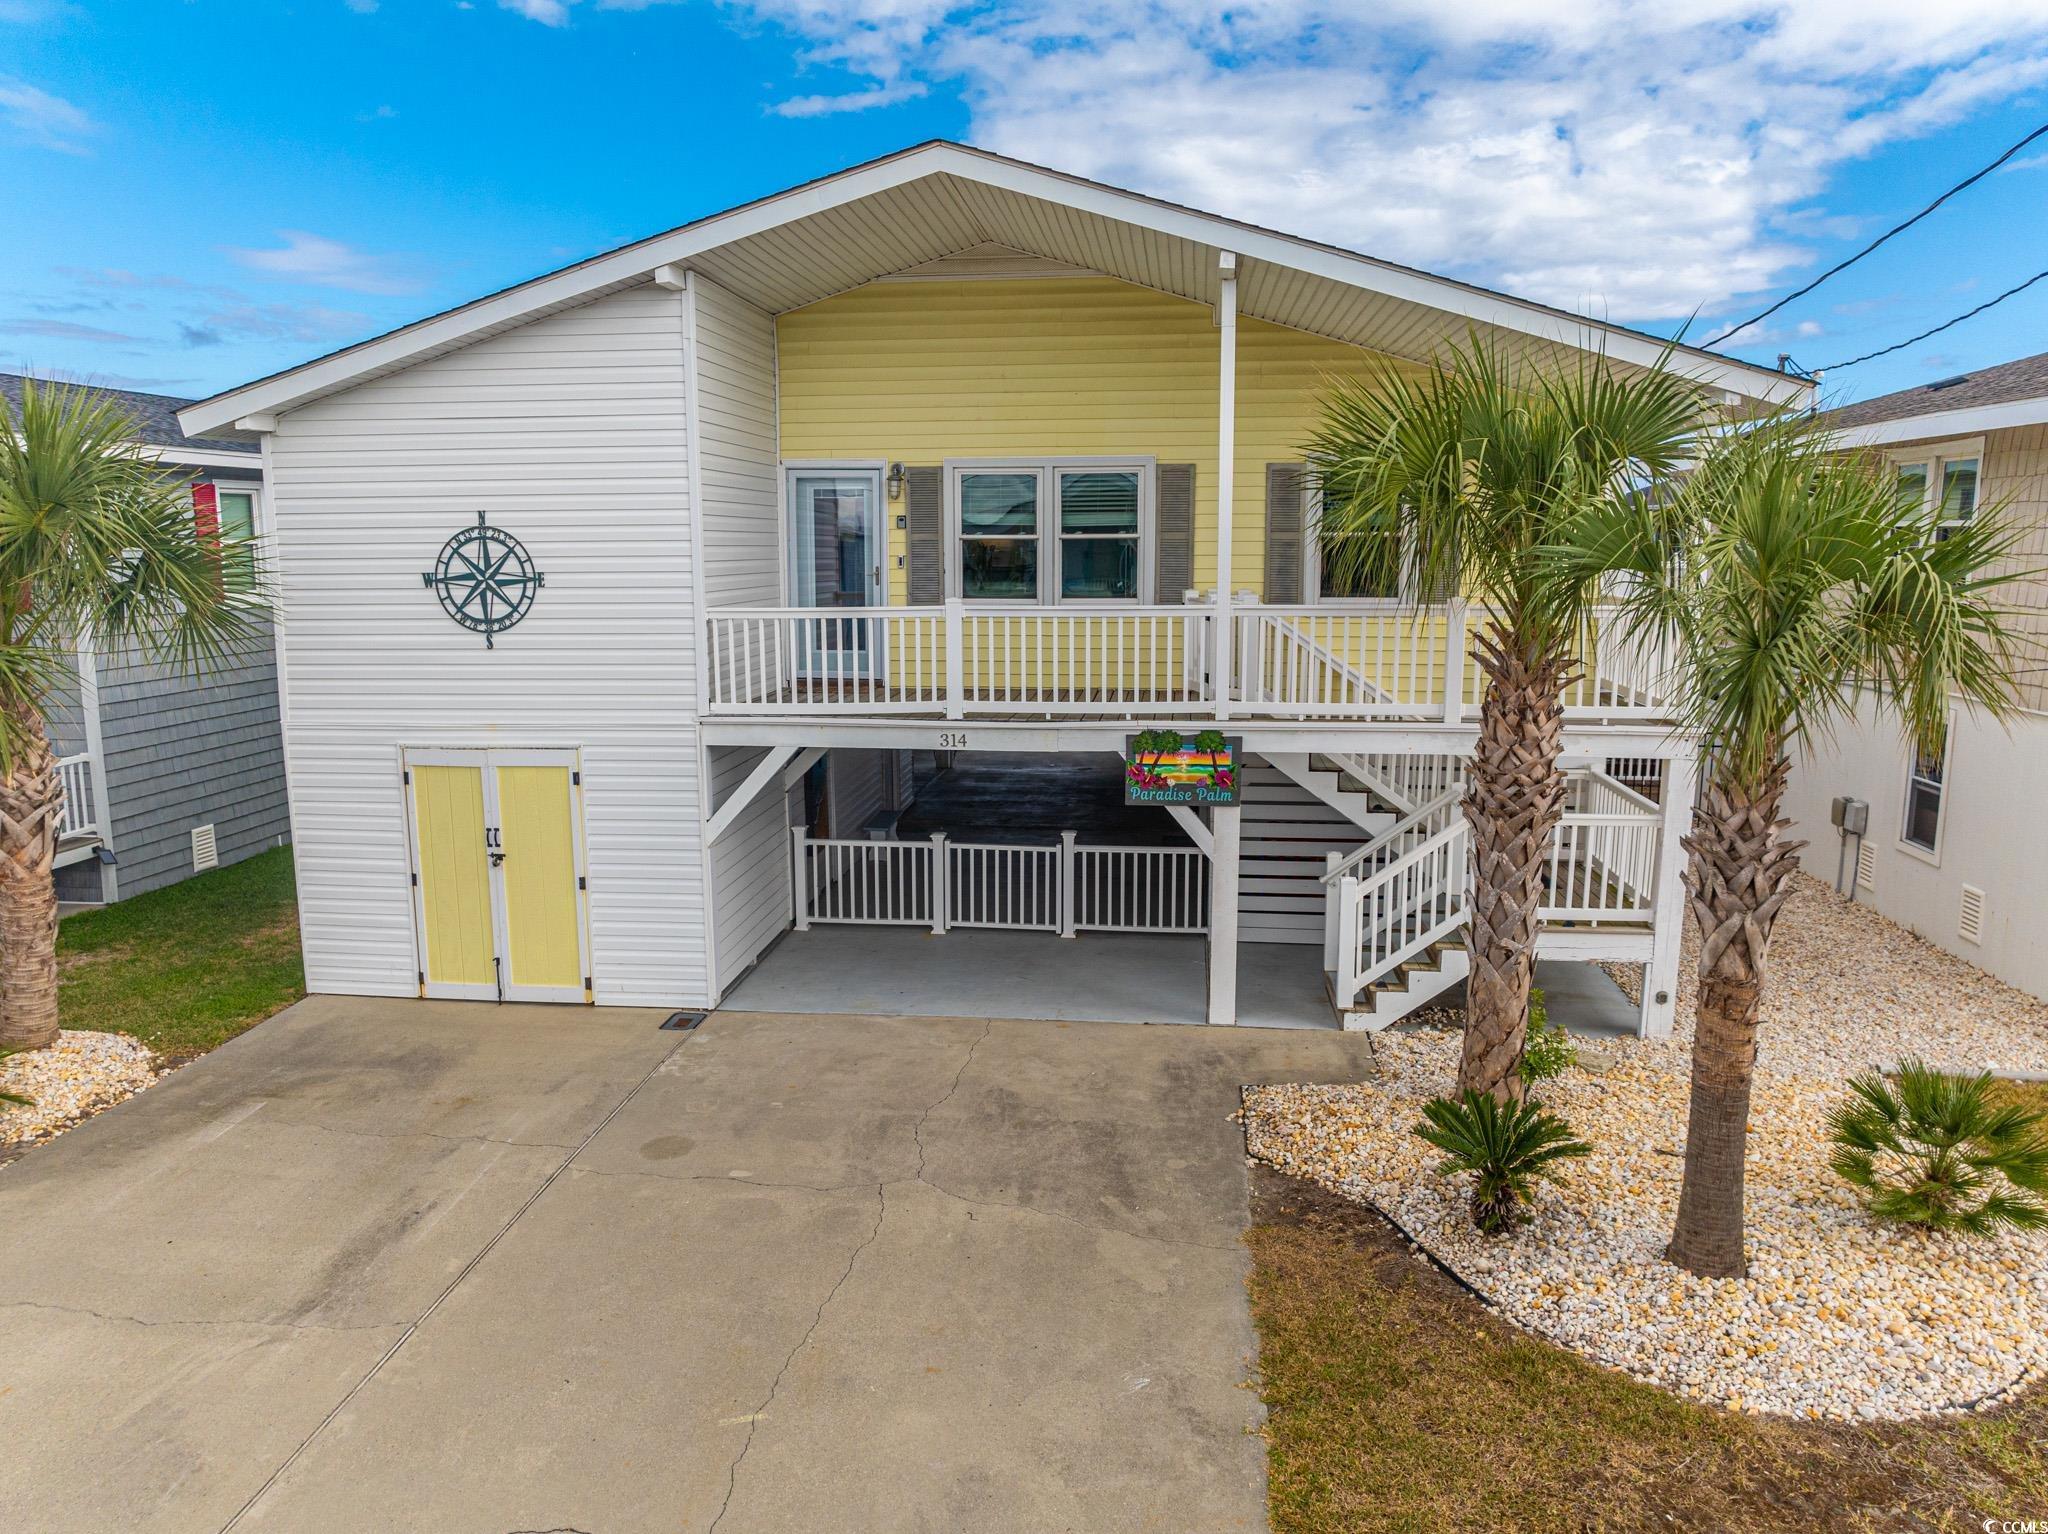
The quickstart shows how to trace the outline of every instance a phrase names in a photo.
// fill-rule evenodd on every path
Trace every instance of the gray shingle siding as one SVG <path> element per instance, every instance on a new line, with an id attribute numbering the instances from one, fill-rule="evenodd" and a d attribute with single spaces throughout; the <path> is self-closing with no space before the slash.
<path id="1" fill-rule="evenodd" d="M 123 898 L 176 882 L 192 873 L 191 831 L 202 824 L 214 825 L 220 862 L 225 866 L 279 844 L 289 830 L 273 649 L 267 627 L 251 649 L 209 668 L 199 679 L 149 663 L 130 650 L 100 658 L 100 713 L 107 801 L 111 806 L 119 892 Z"/>

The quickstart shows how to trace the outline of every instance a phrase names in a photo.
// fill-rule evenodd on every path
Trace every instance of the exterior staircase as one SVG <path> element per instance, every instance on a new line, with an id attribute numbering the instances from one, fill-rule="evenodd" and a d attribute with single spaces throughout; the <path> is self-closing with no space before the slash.
<path id="1" fill-rule="evenodd" d="M 1331 858 L 1322 879 L 1326 890 L 1325 985 L 1344 1029 L 1376 1032 L 1386 1029 L 1466 977 L 1469 960 L 1461 938 L 1469 912 L 1468 828 L 1462 809 L 1463 786 L 1462 782 L 1401 818 L 1346 859 Z"/>
<path id="2" fill-rule="evenodd" d="M 1336 975 L 1325 970 L 1325 986 L 1343 1027 L 1349 1031 L 1381 1032 L 1463 981 L 1469 972 L 1469 957 L 1461 936 L 1439 940 L 1365 984 L 1348 1005 L 1338 1002 Z"/>

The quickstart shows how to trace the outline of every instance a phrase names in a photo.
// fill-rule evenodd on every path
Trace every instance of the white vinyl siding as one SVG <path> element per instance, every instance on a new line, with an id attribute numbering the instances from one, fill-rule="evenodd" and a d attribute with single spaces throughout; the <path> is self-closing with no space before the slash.
<path id="1" fill-rule="evenodd" d="M 699 454 L 696 465 L 706 606 L 781 603 L 782 534 L 776 440 L 774 324 L 771 317 L 694 273 L 686 297 L 695 341 L 693 419 Z M 786 795 L 772 787 L 764 790 L 708 851 L 716 1000 L 791 922 L 790 861 Z M 738 788 L 763 755 L 753 748 L 715 748 L 706 753 L 716 806 Z"/>
<path id="2" fill-rule="evenodd" d="M 599 1003 L 698 1006 L 710 1000 L 698 784 L 682 295 L 648 285 L 598 299 L 284 414 L 269 444 L 288 694 L 287 757 L 296 817 L 300 910 L 310 990 L 412 995 L 417 967 L 399 754 L 404 746 L 581 747 L 584 778 L 593 979 Z M 547 581 L 527 618 L 490 648 L 452 621 L 421 582 L 443 542 L 481 511 L 524 544 Z"/>

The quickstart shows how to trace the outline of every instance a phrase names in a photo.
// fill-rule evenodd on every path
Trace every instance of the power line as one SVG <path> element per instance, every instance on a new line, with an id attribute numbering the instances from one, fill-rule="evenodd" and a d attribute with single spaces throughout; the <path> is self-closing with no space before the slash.
<path id="1" fill-rule="evenodd" d="M 1841 363 L 1831 364 L 1818 371 L 1825 373 L 1836 371 L 1906 348 L 1978 315 L 2013 296 L 2048 278 L 2048 270 L 2043 270 L 2008 290 L 1966 312 L 1906 340 Z"/>
<path id="2" fill-rule="evenodd" d="M 1703 345 L 1716 346 L 1772 315 L 1813 290 L 1929 215 L 1953 197 L 1998 169 L 2034 141 L 2048 134 L 2048 123 L 2044 123 L 2009 148 L 1992 162 L 1944 192 L 1916 214 L 1891 228 L 1862 249 L 1824 272 L 1807 284 L 1754 316 L 1732 327 Z"/>

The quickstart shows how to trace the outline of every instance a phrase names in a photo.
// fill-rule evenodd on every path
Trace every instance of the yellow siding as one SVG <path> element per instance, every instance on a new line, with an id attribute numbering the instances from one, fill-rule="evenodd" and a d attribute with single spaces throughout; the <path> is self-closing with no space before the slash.
<path id="1" fill-rule="evenodd" d="M 506 766 L 496 769 L 504 862 L 502 866 L 511 984 L 573 988 L 581 985 L 579 922 L 574 853 L 570 769 L 566 767 Z"/>
<path id="2" fill-rule="evenodd" d="M 777 322 L 782 454 L 788 460 L 855 459 L 937 464 L 949 458 L 1139 455 L 1197 466 L 1196 585 L 1214 585 L 1217 471 L 1218 335 L 1209 308 L 1103 277 L 990 281 L 875 283 L 781 316 Z M 1302 442 L 1314 426 L 1315 398 L 1325 376 L 1360 370 L 1369 354 L 1340 343 L 1248 319 L 1240 326 L 1233 587 L 1257 591 L 1262 588 L 1265 465 L 1300 459 Z M 903 534 L 889 528 L 889 601 L 904 603 Z"/>
<path id="3" fill-rule="evenodd" d="M 483 779 L 480 767 L 414 766 L 412 772 L 426 946 L 425 970 L 431 982 L 490 985 L 494 979 L 491 899 L 484 841 Z"/>

